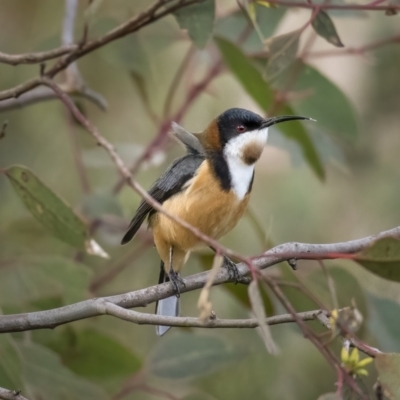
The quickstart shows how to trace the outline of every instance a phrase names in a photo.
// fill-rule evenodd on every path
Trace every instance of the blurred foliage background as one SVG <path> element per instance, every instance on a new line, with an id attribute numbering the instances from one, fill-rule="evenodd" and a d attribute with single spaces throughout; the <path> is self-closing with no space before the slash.
<path id="1" fill-rule="evenodd" d="M 384 12 L 329 11 L 345 49 L 338 50 L 308 27 L 299 35 L 299 47 L 282 61 L 288 66 L 279 70 L 278 78 L 254 90 L 252 67 L 262 77 L 279 41 L 270 42 L 269 54 L 245 15 L 232 0 L 217 0 L 213 35 L 203 50 L 198 50 L 171 15 L 81 58 L 77 64 L 87 85 L 108 100 L 106 113 L 87 100 L 77 99 L 80 108 L 116 148 L 128 165 L 132 165 L 159 131 L 162 123 L 177 115 L 188 102 L 188 95 L 222 56 L 223 69 L 184 111 L 179 122 L 190 131 L 200 131 L 218 114 L 231 107 L 245 107 L 261 114 L 271 111 L 282 114 L 290 110 L 318 121 L 295 125 L 290 131 L 271 130 L 270 142 L 257 166 L 250 212 L 222 242 L 244 255 L 258 255 L 270 245 L 293 241 L 316 243 L 345 241 L 370 235 L 400 225 L 399 202 L 400 193 L 399 162 L 400 46 L 393 44 L 355 55 L 324 55 L 317 52 L 338 52 L 360 47 L 398 34 L 398 16 L 386 16 Z M 292 323 L 271 327 L 282 354 L 276 357 L 268 355 L 256 330 L 225 330 L 173 329 L 163 338 L 156 337 L 153 326 L 138 326 L 109 317 L 96 317 L 48 330 L 0 335 L 0 386 L 12 389 L 20 388 L 28 399 L 217 399 L 317 399 L 322 393 L 335 391 L 336 373 Z M 0 176 L 0 308 L 4 314 L 48 309 L 90 298 L 132 291 L 157 283 L 159 260 L 146 229 L 130 245 L 122 247 L 118 244 L 141 198 L 128 188 L 112 191 L 120 177 L 108 157 L 56 99 L 12 110 L 2 110 L 0 122 L 10 121 L 5 136 L 0 142 L 0 168 L 23 163 L 86 218 L 98 243 L 110 254 L 110 261 L 90 256 L 53 237 L 27 210 L 4 175 Z M 359 336 L 383 351 L 400 351 L 399 296 L 398 284 L 376 277 L 350 261 L 325 262 L 335 282 L 340 308 L 355 302 L 365 318 Z M 44 50 L 59 46 L 65 6 L 63 1 L 24 0 L 0 0 L 0 50 L 11 54 Z M 80 2 L 76 24 L 76 38 L 80 37 L 85 19 L 89 21 L 89 38 L 95 38 L 146 8 L 147 1 L 113 0 L 93 3 L 88 12 L 87 2 Z M 311 10 L 257 5 L 250 12 L 265 39 L 299 30 L 310 20 Z M 294 274 L 286 264 L 271 268 L 269 273 L 303 283 L 329 307 L 333 308 L 325 276 L 316 262 L 302 262 Z M 143 164 L 136 178 L 146 188 L 183 149 L 172 140 Z M 212 289 L 213 307 L 220 318 L 244 318 L 250 315 L 248 307 L 223 286 Z M 0 64 L 0 89 L 7 89 L 37 74 L 38 66 Z M 285 106 L 267 98 L 267 91 L 285 88 L 299 62 L 294 60 L 296 52 L 308 66 L 302 66 L 287 94 L 289 101 Z M 192 255 L 184 274 L 193 274 L 211 266 L 207 255 Z M 291 289 L 284 290 L 299 311 L 317 308 L 309 299 Z M 197 315 L 197 291 L 182 295 L 182 315 Z M 165 117 L 166 98 L 180 66 L 187 55 L 191 54 L 176 86 L 176 92 Z M 284 312 L 271 295 L 269 314 Z M 377 376 L 372 366 L 368 377 L 362 379 L 371 387 Z M 144 311 L 153 311 L 153 303 Z"/>

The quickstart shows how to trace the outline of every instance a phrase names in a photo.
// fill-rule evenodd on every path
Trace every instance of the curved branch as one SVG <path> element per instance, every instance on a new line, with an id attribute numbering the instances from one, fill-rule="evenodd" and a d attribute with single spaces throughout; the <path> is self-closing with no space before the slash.
<path id="1" fill-rule="evenodd" d="M 92 299 L 50 310 L 28 313 L 0 316 L 0 333 L 24 331 L 37 329 L 54 328 L 59 325 L 83 319 L 105 314 L 105 301 L 123 308 L 131 308 L 142 307 L 167 297 L 174 295 L 174 290 L 170 283 L 164 283 L 124 294 Z M 400 227 L 399 227 L 357 240 L 330 244 L 308 244 L 291 242 L 277 246 L 252 261 L 257 268 L 263 269 L 294 257 L 301 259 L 332 259 L 332 253 L 341 254 L 352 254 L 365 248 L 379 238 L 388 237 L 400 238 Z M 184 278 L 185 287 L 181 288 L 182 293 L 202 288 L 207 281 L 208 272 L 204 272 Z M 225 268 L 221 268 L 214 279 L 213 286 L 233 281 Z M 249 269 L 244 263 L 237 264 L 240 275 L 244 276 L 249 273 Z"/>

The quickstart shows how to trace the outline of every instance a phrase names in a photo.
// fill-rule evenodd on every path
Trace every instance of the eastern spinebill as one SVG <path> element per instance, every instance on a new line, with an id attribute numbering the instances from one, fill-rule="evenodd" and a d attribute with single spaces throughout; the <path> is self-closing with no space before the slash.
<path id="1" fill-rule="evenodd" d="M 254 176 L 254 165 L 260 157 L 267 141 L 269 127 L 275 124 L 292 120 L 309 120 L 310 118 L 299 116 L 279 116 L 266 119 L 248 110 L 237 108 L 233 108 L 226 111 L 212 121 L 203 132 L 196 134 L 178 132 L 176 136 L 186 145 L 187 154 L 175 160 L 167 170 L 151 187 L 148 192 L 155 200 L 162 204 L 164 209 L 186 221 L 213 239 L 219 239 L 233 229 L 243 215 L 249 202 Z M 205 244 L 190 231 L 156 210 L 144 200 L 142 200 L 121 243 L 128 243 L 134 236 L 146 218 L 153 233 L 155 246 L 161 259 L 161 267 L 159 283 L 170 281 L 177 295 L 159 301 L 155 311 L 158 315 L 179 316 L 179 290 L 183 282 L 179 274 L 191 251 Z M 224 264 L 233 279 L 237 280 L 238 272 L 234 263 L 225 256 Z M 162 335 L 170 328 L 166 326 L 157 326 L 157 334 Z"/>

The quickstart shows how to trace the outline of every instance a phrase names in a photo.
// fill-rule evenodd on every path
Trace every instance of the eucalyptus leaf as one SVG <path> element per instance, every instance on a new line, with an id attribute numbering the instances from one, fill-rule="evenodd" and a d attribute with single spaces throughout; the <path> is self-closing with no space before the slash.
<path id="1" fill-rule="evenodd" d="M 0 337 L 0 387 L 7 388 L 11 390 L 24 390 L 23 380 L 21 378 L 21 374 L 22 368 L 21 361 L 18 354 L 18 349 L 15 348 L 12 336 L 9 334 L 2 334 Z"/>
<path id="2" fill-rule="evenodd" d="M 68 327 L 63 330 L 62 334 L 57 337 L 57 340 L 51 342 L 50 347 L 55 351 L 60 354 L 63 364 L 78 375 L 100 383 L 104 380 L 118 378 L 124 379 L 139 370 L 141 366 L 141 360 L 128 349 L 114 339 L 92 329 L 87 329 L 79 332 L 75 332 Z"/>
<path id="3" fill-rule="evenodd" d="M 245 14 L 242 10 L 227 14 L 225 17 L 216 19 L 216 25 L 214 30 L 216 36 L 221 37 L 232 42 L 237 42 L 243 29 L 247 29 L 248 24 L 248 20 Z M 260 4 L 251 3 L 255 5 L 257 23 L 259 29 L 264 37 L 272 36 L 278 25 L 285 14 L 287 10 L 283 7 L 275 8 L 266 8 Z M 257 32 L 253 29 L 242 44 L 242 49 L 246 52 L 257 52 L 263 50 L 263 45 Z"/>
<path id="4" fill-rule="evenodd" d="M 331 19 L 327 13 L 320 9 L 316 16 L 312 22 L 312 26 L 317 34 L 325 39 L 330 43 L 337 47 L 344 47 L 344 46 L 340 39 L 338 35 L 335 27 Z"/>
<path id="5" fill-rule="evenodd" d="M 189 36 L 196 46 L 200 48 L 204 48 L 212 35 L 215 16 L 215 0 L 205 0 L 200 3 L 181 8 L 174 12 L 176 18 L 181 29 L 187 30 Z"/>
<path id="6" fill-rule="evenodd" d="M 354 259 L 366 269 L 383 278 L 393 281 L 400 282 L 400 240 L 395 238 L 387 237 L 378 240 L 368 247 L 354 256 Z"/>
<path id="7" fill-rule="evenodd" d="M 19 354 L 21 355 L 23 370 L 23 379 L 28 392 L 35 393 L 35 398 L 43 400 L 85 399 L 86 400 L 101 400 L 109 399 L 109 396 L 99 387 L 74 374 L 62 364 L 58 355 L 49 349 L 41 345 L 31 342 L 16 342 L 18 343 Z"/>
<path id="8" fill-rule="evenodd" d="M 268 81 L 272 82 L 278 78 L 282 73 L 286 71 L 295 60 L 297 53 L 301 31 L 297 30 L 292 32 L 278 36 L 276 36 L 266 40 L 264 44 L 269 56 L 265 72 L 265 77 Z"/>
<path id="9" fill-rule="evenodd" d="M 173 379 L 180 379 L 197 377 L 211 373 L 226 364 L 242 358 L 243 354 L 225 338 L 224 339 L 212 336 L 189 334 L 180 334 L 167 338 L 158 344 L 148 362 L 147 368 L 150 373 L 160 378 Z"/>
<path id="10" fill-rule="evenodd" d="M 267 110 L 272 103 L 273 97 L 273 93 L 269 85 L 263 78 L 260 72 L 237 46 L 231 42 L 221 38 L 215 38 L 215 41 L 223 57 L 225 63 L 229 68 L 232 73 L 241 84 L 246 91 L 263 110 Z"/>
<path id="11" fill-rule="evenodd" d="M 66 305 L 86 299 L 88 295 L 87 288 L 93 275 L 91 270 L 83 264 L 59 257 L 38 257 L 34 258 L 30 257 L 29 259 L 22 259 L 15 263 L 0 269 L 0 304 L 5 305 L 24 305 L 41 299 L 52 298 L 58 298 L 62 299 L 62 304 Z"/>
<path id="12" fill-rule="evenodd" d="M 386 397 L 390 399 L 400 399 L 400 382 L 399 378 L 400 374 L 400 354 L 394 353 L 384 353 L 376 356 L 375 361 L 375 365 L 378 372 L 379 381 L 383 387 L 384 391 Z"/>
<path id="13" fill-rule="evenodd" d="M 317 120 L 317 124 L 312 127 L 317 131 L 322 130 L 337 139 L 354 140 L 357 135 L 357 123 L 355 111 L 353 106 L 341 89 L 315 68 L 302 62 L 297 60 L 287 73 L 286 80 L 292 73 L 296 74 L 300 71 L 296 84 L 293 89 L 299 93 L 304 93 L 304 96 L 290 102 L 290 103 L 296 114 L 301 115 L 309 116 Z M 281 86 L 286 84 L 284 79 Z"/>
<path id="14" fill-rule="evenodd" d="M 65 242 L 79 249 L 86 249 L 87 253 L 104 257 L 108 256 L 95 241 L 89 238 L 88 228 L 85 223 L 72 209 L 73 208 L 57 195 L 37 177 L 34 173 L 24 166 L 15 165 L 10 167 L 5 170 L 5 174 L 9 179 L 15 191 L 24 203 L 27 208 L 36 219 L 45 226 L 52 235 Z"/>
<path id="15" fill-rule="evenodd" d="M 272 354 L 278 354 L 278 348 L 273 340 L 271 332 L 269 327 L 266 321 L 266 315 L 265 310 L 259 288 L 257 282 L 253 280 L 250 284 L 248 288 L 248 293 L 253 312 L 258 321 L 262 336 L 263 339 L 268 352 Z"/>
<path id="16" fill-rule="evenodd" d="M 325 180 L 325 172 L 323 164 L 317 151 L 309 135 L 302 122 L 295 120 L 286 123 L 278 124 L 277 127 L 284 135 L 286 137 L 298 143 L 302 151 L 304 157 L 306 161 L 315 173 L 321 180 Z M 282 114 L 290 115 L 294 115 L 294 111 L 290 106 L 286 105 L 281 110 Z"/>

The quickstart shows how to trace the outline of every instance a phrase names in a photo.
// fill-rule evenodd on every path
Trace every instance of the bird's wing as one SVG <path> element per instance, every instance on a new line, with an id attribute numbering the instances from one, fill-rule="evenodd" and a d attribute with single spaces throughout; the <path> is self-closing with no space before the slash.
<path id="1" fill-rule="evenodd" d="M 188 154 L 176 160 L 175 160 L 168 170 L 152 185 L 148 192 L 154 199 L 161 203 L 161 204 L 174 195 L 180 192 L 187 181 L 191 179 L 195 174 L 200 165 L 205 160 L 204 156 L 196 154 Z M 129 226 L 128 230 L 122 239 L 121 244 L 124 244 L 128 242 L 132 239 L 147 216 L 150 213 L 154 210 L 152 206 L 148 204 L 145 200 L 142 200 Z"/>
<path id="2" fill-rule="evenodd" d="M 170 134 L 176 138 L 182 143 L 184 144 L 186 148 L 188 153 L 195 155 L 205 155 L 205 151 L 196 134 L 189 132 L 175 122 L 172 121 Z"/>

